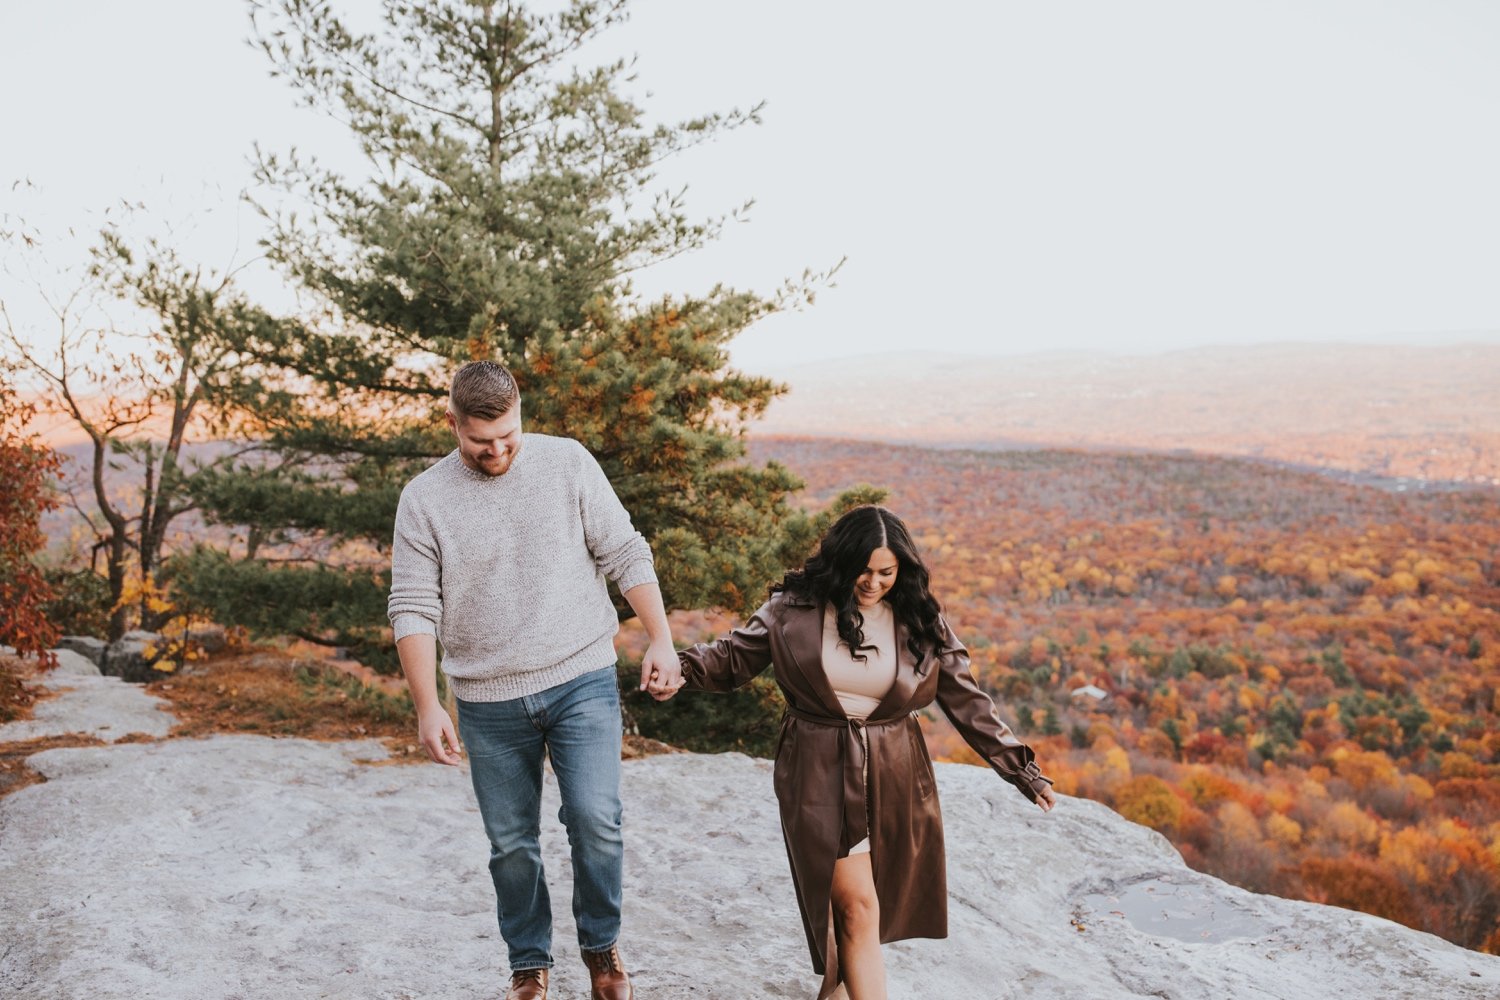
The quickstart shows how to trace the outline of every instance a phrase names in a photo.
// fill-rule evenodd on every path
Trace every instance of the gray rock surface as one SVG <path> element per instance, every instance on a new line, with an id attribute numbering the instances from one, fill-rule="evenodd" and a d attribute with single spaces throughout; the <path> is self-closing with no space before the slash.
<path id="1" fill-rule="evenodd" d="M 88 636 L 63 636 L 58 642 L 58 649 L 71 651 L 81 654 L 97 666 L 102 663 L 104 655 L 108 645 L 104 640 Z"/>
<path id="2" fill-rule="evenodd" d="M 223 650 L 227 644 L 227 630 L 222 626 L 211 624 L 188 629 L 187 636 L 189 643 L 195 646 L 203 652 L 211 654 Z"/>
<path id="3" fill-rule="evenodd" d="M 506 968 L 485 867 L 487 851 L 464 768 L 366 765 L 385 754 L 374 742 L 329 744 L 245 736 L 46 751 L 30 759 L 48 780 L 0 800 L 0 995 L 40 1000 L 319 998 L 375 1000 L 499 997 Z M 984 769 L 938 766 L 950 853 L 951 938 L 888 946 L 891 996 L 978 1000 L 1021 998 L 1442 998 L 1488 1000 L 1500 995 L 1500 961 L 1363 914 L 1251 894 L 1186 869 L 1164 839 L 1092 802 L 1068 798 L 1046 817 Z M 625 763 L 627 877 L 624 952 L 642 1000 L 813 996 L 814 989 L 780 839 L 769 764 L 737 755 L 670 755 Z M 557 796 L 549 778 L 542 833 L 555 915 L 554 997 L 584 997 L 588 988 L 574 948 L 565 835 L 556 819 Z M 1157 893 L 1172 901 L 1154 912 Z"/>
<path id="4" fill-rule="evenodd" d="M 386 755 L 378 742 L 324 743 L 245 736 L 46 751 L 28 759 L 48 780 L 0 800 L 0 994 L 39 1000 L 133 998 L 494 998 L 506 972 L 485 865 L 487 852 L 464 768 L 377 765 Z M 1187 869 L 1166 840 L 1095 803 L 1069 798 L 1046 817 L 981 768 L 938 766 L 949 846 L 950 940 L 902 942 L 887 947 L 891 997 L 1009 998 L 1432 997 L 1485 1000 L 1500 996 L 1500 961 L 1366 915 L 1248 893 Z M 814 988 L 780 838 L 768 762 L 731 755 L 669 755 L 625 764 L 627 851 L 625 952 L 642 998 L 812 997 Z M 137 687 L 97 675 L 84 657 L 66 651 L 44 683 L 65 691 L 37 706 L 37 719 L 0 727 L 0 743 L 65 732 L 164 734 L 172 718 Z M 565 833 L 555 818 L 558 795 L 549 774 L 542 837 L 554 893 L 554 997 L 583 996 L 588 986 L 575 954 Z"/>
<path id="5" fill-rule="evenodd" d="M 66 677 L 101 677 L 101 672 L 96 661 L 86 653 L 61 647 L 53 651 L 56 661 L 54 668 L 48 674 L 51 678 Z"/>
<path id="6" fill-rule="evenodd" d="M 121 639 L 109 644 L 100 663 L 101 672 L 107 676 L 117 677 L 133 683 L 146 683 L 161 676 L 151 667 L 151 660 L 147 658 L 146 651 L 161 644 L 162 638 L 159 634 L 138 630 L 133 630 L 126 633 Z"/>
<path id="7" fill-rule="evenodd" d="M 168 734 L 174 717 L 159 709 L 168 703 L 118 678 L 101 676 L 98 668 L 81 654 L 67 650 L 56 650 L 58 665 L 40 677 L 36 684 L 57 692 L 56 696 L 37 702 L 32 718 L 0 725 L 0 743 L 16 742 L 44 737 L 71 734 L 90 735 L 111 743 L 133 733 L 159 738 Z"/>

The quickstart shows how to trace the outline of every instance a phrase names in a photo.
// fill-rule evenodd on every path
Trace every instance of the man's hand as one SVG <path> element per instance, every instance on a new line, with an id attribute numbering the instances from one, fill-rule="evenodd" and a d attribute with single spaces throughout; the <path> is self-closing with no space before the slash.
<path id="1" fill-rule="evenodd" d="M 669 637 L 652 642 L 642 659 L 641 670 L 641 689 L 646 691 L 656 700 L 663 701 L 672 697 L 685 684 L 678 655 Z"/>
<path id="2" fill-rule="evenodd" d="M 672 641 L 670 627 L 662 602 L 660 590 L 656 583 L 638 584 L 622 594 L 636 613 L 651 640 L 641 664 L 640 690 L 648 691 L 657 701 L 663 701 L 673 696 L 684 684 L 679 659 Z"/>
<path id="3" fill-rule="evenodd" d="M 398 654 L 418 716 L 418 739 L 433 761 L 454 766 L 460 763 L 459 745 L 452 719 L 439 701 L 436 684 L 436 637 L 430 633 L 414 633 L 405 636 L 396 642 Z"/>
<path id="4" fill-rule="evenodd" d="M 457 765 L 461 763 L 462 757 L 458 751 L 459 745 L 455 729 L 451 718 L 446 711 L 439 706 L 418 715 L 418 730 L 420 742 L 434 762 L 450 765 Z"/>

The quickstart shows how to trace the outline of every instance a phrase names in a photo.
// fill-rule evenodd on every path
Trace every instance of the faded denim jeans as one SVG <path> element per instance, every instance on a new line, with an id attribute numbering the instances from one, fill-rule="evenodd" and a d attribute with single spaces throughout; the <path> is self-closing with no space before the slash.
<path id="1" fill-rule="evenodd" d="M 533 695 L 500 702 L 458 702 L 460 733 L 468 753 L 473 784 L 491 847 L 489 867 L 495 887 L 500 931 L 508 947 L 511 971 L 551 967 L 552 909 L 539 846 L 539 832 L 544 753 L 550 757 L 563 802 L 559 814 L 571 845 L 574 914 L 581 948 L 592 951 L 608 949 L 618 941 L 621 919 L 623 854 L 620 767 L 622 731 L 619 689 L 614 665 Z"/>

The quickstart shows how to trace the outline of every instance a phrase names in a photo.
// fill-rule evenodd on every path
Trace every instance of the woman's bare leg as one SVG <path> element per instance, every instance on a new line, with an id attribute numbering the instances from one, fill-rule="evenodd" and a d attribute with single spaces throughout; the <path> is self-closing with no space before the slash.
<path id="1" fill-rule="evenodd" d="M 886 982 L 879 932 L 879 904 L 875 889 L 869 853 L 861 853 L 839 859 L 835 865 L 832 887 L 832 902 L 841 970 L 850 1000 L 887 1000 Z"/>

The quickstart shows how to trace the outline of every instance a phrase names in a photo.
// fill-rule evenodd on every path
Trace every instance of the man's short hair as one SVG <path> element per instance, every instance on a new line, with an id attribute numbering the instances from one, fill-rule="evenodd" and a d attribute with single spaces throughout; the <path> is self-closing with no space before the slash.
<path id="1" fill-rule="evenodd" d="M 455 417 L 461 420 L 470 417 L 486 420 L 494 420 L 508 413 L 519 401 L 520 394 L 515 379 L 506 367 L 493 361 L 472 361 L 462 366 L 454 376 L 450 387 L 449 406 Z"/>

